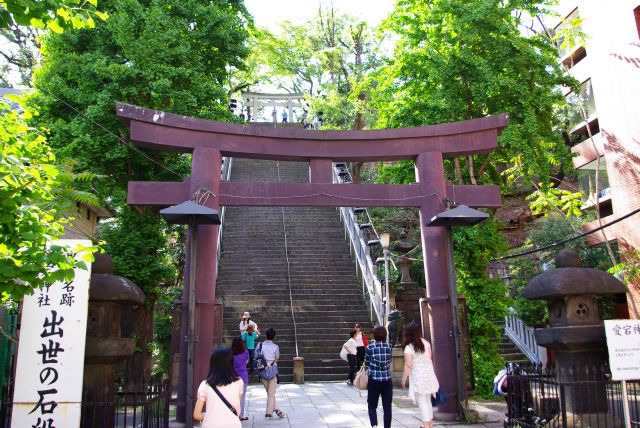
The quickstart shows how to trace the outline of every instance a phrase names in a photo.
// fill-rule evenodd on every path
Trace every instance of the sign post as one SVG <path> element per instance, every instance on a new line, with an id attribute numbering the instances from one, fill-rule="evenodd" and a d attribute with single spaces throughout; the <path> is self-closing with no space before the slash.
<path id="1" fill-rule="evenodd" d="M 623 408 L 626 428 L 631 428 L 630 413 L 628 403 L 628 394 L 626 381 L 631 380 L 640 379 L 640 320 L 604 320 L 612 379 L 621 381 Z"/>
<path id="2" fill-rule="evenodd" d="M 23 300 L 19 347 L 16 366 L 16 380 L 14 393 L 12 419 L 12 428 L 36 427 L 79 427 L 80 423 L 83 375 L 90 278 L 90 262 L 87 270 L 76 269 L 74 281 L 56 282 L 46 286 Z M 55 244 L 66 246 L 92 246 L 91 240 L 58 240 Z"/>

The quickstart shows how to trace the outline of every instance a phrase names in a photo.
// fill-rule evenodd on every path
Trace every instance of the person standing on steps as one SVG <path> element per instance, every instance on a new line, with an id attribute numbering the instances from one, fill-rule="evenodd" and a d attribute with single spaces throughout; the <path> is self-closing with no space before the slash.
<path id="1" fill-rule="evenodd" d="M 241 421 L 248 420 L 248 418 L 245 414 L 246 393 L 248 382 L 247 364 L 249 359 L 249 353 L 245 346 L 243 341 L 240 336 L 233 337 L 231 349 L 234 357 L 234 368 L 237 374 L 244 382 L 240 407 L 240 412 L 239 416 Z"/>
<path id="2" fill-rule="evenodd" d="M 365 350 L 368 345 L 368 341 L 365 333 L 361 331 L 361 328 L 359 324 L 355 324 L 355 328 L 356 334 L 355 338 L 357 349 L 357 356 L 356 354 L 357 362 L 357 372 L 361 367 L 364 362 Z"/>
<path id="3" fill-rule="evenodd" d="M 392 349 L 390 345 L 387 341 L 387 329 L 383 326 L 376 326 L 373 331 L 374 342 L 368 345 L 365 351 L 365 363 L 368 373 L 367 399 L 369 418 L 372 427 L 378 427 L 377 408 L 379 399 L 381 396 L 383 410 L 384 428 L 391 428 L 392 412 L 391 406 L 393 395 L 393 386 L 391 376 L 391 371 Z"/>
<path id="4" fill-rule="evenodd" d="M 431 395 L 437 393 L 439 387 L 439 383 L 436 377 L 433 366 L 431 348 L 429 342 L 422 338 L 420 330 L 417 324 L 408 324 L 404 329 L 403 348 L 404 346 L 404 368 L 402 377 L 401 386 L 405 389 L 407 378 L 409 381 L 409 392 L 408 396 L 417 404 L 420 410 L 423 423 L 422 428 L 432 428 L 433 410 L 431 400 Z"/>
<path id="5" fill-rule="evenodd" d="M 288 121 L 288 114 L 286 110 L 284 110 L 282 114 L 282 123 L 287 123 Z"/>
<path id="6" fill-rule="evenodd" d="M 220 347 L 211 356 L 208 376 L 200 385 L 197 392 L 197 399 L 193 413 L 193 420 L 202 422 L 201 428 L 242 428 L 238 413 L 243 389 L 243 380 L 235 373 L 233 354 L 228 348 Z M 206 414 L 202 411 L 206 403 Z"/>
<path id="7" fill-rule="evenodd" d="M 244 333 L 249 325 L 253 325 L 254 331 L 258 334 L 260 334 L 259 331 L 257 324 L 251 320 L 251 317 L 249 312 L 244 312 L 239 325 L 240 333 Z"/>
<path id="8" fill-rule="evenodd" d="M 280 418 L 286 417 L 286 413 L 276 408 L 276 400 L 277 376 L 267 380 L 262 378 L 262 382 L 267 392 L 267 405 L 265 415 L 265 419 L 273 419 L 273 412 Z M 278 346 L 273 341 L 276 335 L 276 331 L 272 328 L 266 329 L 266 340 L 260 344 L 262 356 L 265 358 L 266 362 L 269 366 L 276 365 L 280 355 Z"/>
<path id="9" fill-rule="evenodd" d="M 356 329 L 350 332 L 350 337 L 347 341 L 343 346 L 347 353 L 347 360 L 349 364 L 350 368 L 347 383 L 347 385 L 352 386 L 354 381 L 357 370 L 357 349 L 355 337 L 357 333 Z"/>
<path id="10" fill-rule="evenodd" d="M 249 370 L 248 374 L 252 376 L 254 372 L 255 350 L 256 342 L 258 338 L 258 334 L 254 330 L 254 325 L 249 324 L 245 332 L 241 334 L 241 339 L 248 352 L 249 358 Z"/>

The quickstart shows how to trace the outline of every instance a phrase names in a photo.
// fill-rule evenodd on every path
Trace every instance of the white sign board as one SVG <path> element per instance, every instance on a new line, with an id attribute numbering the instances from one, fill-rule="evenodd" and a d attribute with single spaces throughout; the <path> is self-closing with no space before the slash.
<path id="1" fill-rule="evenodd" d="M 16 372 L 11 428 L 70 428 L 79 427 L 82 395 L 83 374 L 90 277 L 90 263 L 87 263 L 88 270 L 76 269 L 74 281 L 68 282 L 57 282 L 37 291 L 33 295 L 25 297 L 23 302 Z M 93 245 L 89 240 L 59 240 L 54 244 L 74 247 L 79 244 L 86 246 Z"/>
<path id="2" fill-rule="evenodd" d="M 613 380 L 633 380 L 640 379 L 640 320 L 604 320 L 609 357 L 610 367 Z"/>

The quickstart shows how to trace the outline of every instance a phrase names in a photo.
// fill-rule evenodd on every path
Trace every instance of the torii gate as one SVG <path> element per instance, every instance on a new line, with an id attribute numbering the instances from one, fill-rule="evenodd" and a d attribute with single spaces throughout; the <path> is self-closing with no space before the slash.
<path id="1" fill-rule="evenodd" d="M 183 182 L 129 182 L 128 203 L 134 205 L 170 206 L 192 199 L 194 193 L 203 187 L 211 192 L 205 206 L 219 210 L 220 206 L 352 206 L 419 207 L 427 295 L 430 303 L 429 322 L 436 373 L 441 384 L 448 393 L 456 390 L 455 354 L 449 301 L 449 278 L 446 228 L 425 226 L 426 222 L 444 209 L 444 199 L 474 207 L 498 208 L 502 204 L 498 186 L 454 185 L 445 181 L 443 159 L 489 152 L 496 148 L 498 135 L 509 124 L 507 114 L 453 123 L 413 128 L 361 131 L 312 131 L 290 128 L 265 128 L 203 120 L 125 104 L 117 103 L 116 112 L 130 128 L 130 138 L 136 145 L 157 150 L 192 153 L 192 176 Z M 195 346 L 194 379 L 201 379 L 206 376 L 214 339 L 222 335 L 222 326 L 214 323 L 214 310 L 217 268 L 217 226 L 199 226 L 198 233 L 196 295 L 196 335 L 199 339 Z M 283 160 L 309 161 L 310 181 L 306 183 L 231 182 L 220 180 L 222 156 Z M 333 184 L 332 161 L 366 162 L 398 160 L 415 159 L 416 183 L 408 185 L 376 184 Z M 437 410 L 455 417 L 458 403 L 452 398 Z"/>

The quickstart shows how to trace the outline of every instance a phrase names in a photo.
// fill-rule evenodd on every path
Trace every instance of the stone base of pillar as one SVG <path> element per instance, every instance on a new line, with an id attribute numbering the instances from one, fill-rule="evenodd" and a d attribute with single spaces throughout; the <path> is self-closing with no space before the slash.
<path id="1" fill-rule="evenodd" d="M 404 368 L 404 356 L 402 348 L 393 348 L 392 353 L 392 362 L 391 366 L 392 372 L 392 379 L 394 387 L 401 387 L 401 383 L 402 375 Z"/>
<path id="2" fill-rule="evenodd" d="M 293 360 L 293 384 L 304 384 L 304 357 L 295 357 Z"/>

